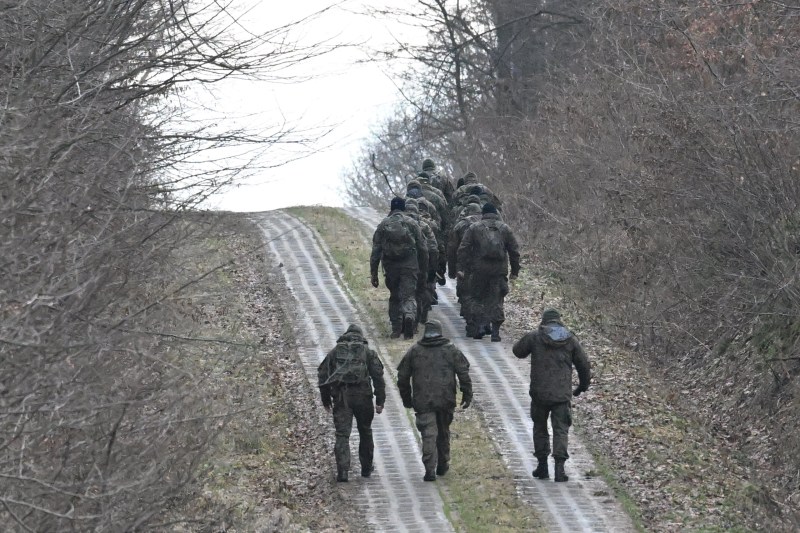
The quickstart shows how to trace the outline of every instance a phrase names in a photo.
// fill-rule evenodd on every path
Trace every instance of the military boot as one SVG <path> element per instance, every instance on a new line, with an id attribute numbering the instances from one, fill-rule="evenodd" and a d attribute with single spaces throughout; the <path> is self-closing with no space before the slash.
<path id="1" fill-rule="evenodd" d="M 555 465 L 555 469 L 554 482 L 566 482 L 570 479 L 565 473 L 565 460 L 556 460 Z"/>
<path id="2" fill-rule="evenodd" d="M 402 329 L 403 329 L 404 337 L 406 340 L 414 338 L 414 321 L 413 317 L 409 314 L 404 317 Z"/>
<path id="3" fill-rule="evenodd" d="M 475 329 L 475 333 L 472 337 L 477 340 L 481 340 L 485 334 L 485 325 L 483 324 L 478 324 Z"/>
<path id="4" fill-rule="evenodd" d="M 361 468 L 361 476 L 364 477 L 370 477 L 372 472 L 374 471 L 374 465 L 369 465 Z"/>
<path id="5" fill-rule="evenodd" d="M 542 459 L 538 459 L 538 463 L 537 467 L 532 474 L 534 478 L 541 479 L 549 479 L 549 472 L 548 463 L 546 458 Z"/>
<path id="6" fill-rule="evenodd" d="M 341 467 L 337 467 L 337 482 L 348 482 L 348 470 Z"/>
<path id="7" fill-rule="evenodd" d="M 424 481 L 436 481 L 436 474 L 434 470 L 426 470 L 426 472 L 423 478 Z"/>
<path id="8" fill-rule="evenodd" d="M 394 323 L 393 321 L 392 326 L 392 331 L 390 335 L 390 338 L 394 339 L 399 338 L 402 332 L 402 321 Z"/>
<path id="9" fill-rule="evenodd" d="M 496 323 L 492 323 L 491 326 L 491 341 L 494 342 L 500 342 L 501 338 L 499 333 L 500 327 L 500 325 Z"/>
<path id="10" fill-rule="evenodd" d="M 446 474 L 449 470 L 449 463 L 443 462 L 445 463 L 439 463 L 437 464 L 436 473 L 438 476 L 442 476 Z"/>

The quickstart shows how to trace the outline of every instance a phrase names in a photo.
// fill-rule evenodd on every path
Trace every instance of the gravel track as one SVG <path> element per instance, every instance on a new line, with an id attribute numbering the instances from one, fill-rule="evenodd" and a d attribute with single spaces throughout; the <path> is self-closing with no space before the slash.
<path id="1" fill-rule="evenodd" d="M 460 316 L 453 283 L 449 279 L 447 285 L 438 289 L 439 299 L 430 316 L 441 321 L 446 335 L 460 347 L 471 363 L 471 374 L 475 387 L 475 405 L 482 413 L 487 423 L 496 446 L 512 473 L 520 495 L 543 515 L 548 531 L 571 532 L 623 532 L 635 530 L 631 521 L 614 498 L 610 489 L 602 479 L 585 475 L 596 470 L 592 457 L 574 433 L 570 433 L 570 458 L 567 464 L 567 473 L 572 476 L 569 482 L 556 484 L 552 480 L 536 480 L 530 475 L 536 464 L 532 452 L 532 422 L 529 415 L 530 403 L 528 392 L 530 365 L 528 360 L 518 360 L 511 352 L 511 338 L 499 343 L 490 342 L 488 336 L 480 341 L 465 338 L 464 323 Z M 352 207 L 344 209 L 348 214 L 373 230 L 383 217 L 371 208 Z"/>
<path id="2" fill-rule="evenodd" d="M 380 339 L 375 334 L 368 334 L 370 344 L 384 360 L 386 368 L 387 394 L 384 413 L 375 416 L 373 427 L 375 446 L 375 471 L 370 478 L 361 478 L 357 452 L 358 434 L 354 429 L 351 439 L 351 463 L 350 483 L 338 485 L 341 490 L 350 492 L 353 501 L 360 506 L 372 529 L 378 531 L 445 532 L 454 530 L 444 512 L 443 502 L 435 484 L 422 482 L 419 444 L 396 388 Z M 356 307 L 332 268 L 330 258 L 311 230 L 300 221 L 284 212 L 259 213 L 253 217 L 261 229 L 270 252 L 280 267 L 289 289 L 296 301 L 299 353 L 305 372 L 312 386 L 316 387 L 317 367 L 327 352 L 351 323 L 361 324 L 367 332 L 374 331 Z M 331 453 L 331 476 L 336 468 Z"/>

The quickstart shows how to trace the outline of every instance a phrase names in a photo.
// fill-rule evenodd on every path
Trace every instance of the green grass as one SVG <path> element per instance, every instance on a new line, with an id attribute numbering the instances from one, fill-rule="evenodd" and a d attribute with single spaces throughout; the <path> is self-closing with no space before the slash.
<path id="1" fill-rule="evenodd" d="M 532 531 L 543 530 L 540 516 L 518 497 L 511 473 L 496 450 L 479 413 L 474 409 L 457 410 L 451 430 L 451 471 L 437 482 L 445 504 L 446 512 L 457 530 L 469 532 L 504 531 Z M 387 310 L 388 294 L 384 286 L 374 289 L 370 284 L 369 263 L 371 233 L 363 231 L 363 226 L 340 210 L 332 208 L 294 208 L 289 211 L 304 220 L 315 229 L 326 244 L 352 294 L 359 302 L 382 335 L 389 359 L 386 363 L 396 367 L 405 352 L 411 345 L 411 341 L 388 339 L 389 329 Z M 420 477 L 424 474 L 421 459 L 418 465 L 409 465 L 418 468 Z M 413 412 L 408 410 L 409 420 L 413 423 Z"/>

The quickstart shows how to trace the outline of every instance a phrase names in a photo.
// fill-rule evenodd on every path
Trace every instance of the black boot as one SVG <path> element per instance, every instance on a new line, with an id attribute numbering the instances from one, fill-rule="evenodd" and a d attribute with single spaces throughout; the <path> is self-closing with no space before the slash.
<path id="1" fill-rule="evenodd" d="M 480 323 L 478 324 L 477 324 L 473 338 L 477 340 L 481 340 L 485 334 L 485 325 Z"/>
<path id="2" fill-rule="evenodd" d="M 389 338 L 394 339 L 399 338 L 402 332 L 402 321 L 396 323 L 392 323 L 392 331 Z"/>
<path id="3" fill-rule="evenodd" d="M 554 482 L 566 482 L 570 479 L 565 473 L 565 460 L 557 460 L 555 464 L 555 469 Z"/>
<path id="4" fill-rule="evenodd" d="M 364 477 L 370 477 L 370 476 L 374 469 L 374 465 L 369 465 L 365 467 L 362 466 L 361 472 L 361 476 Z"/>
<path id="5" fill-rule="evenodd" d="M 414 338 L 414 321 L 412 315 L 405 315 L 403 322 L 403 327 L 404 339 L 408 340 Z"/>
<path id="6" fill-rule="evenodd" d="M 546 458 L 542 459 L 538 459 L 538 463 L 537 467 L 532 474 L 534 478 L 541 479 L 549 479 L 549 472 L 548 463 Z"/>
<path id="7" fill-rule="evenodd" d="M 449 470 L 449 463 L 437 463 L 436 473 L 438 476 L 442 476 L 446 474 Z"/>
<path id="8" fill-rule="evenodd" d="M 426 472 L 423 479 L 425 481 L 435 481 L 436 479 L 436 474 L 434 470 L 426 470 Z"/>
<path id="9" fill-rule="evenodd" d="M 494 342 L 500 342 L 501 338 L 499 334 L 500 326 L 500 324 L 492 323 L 491 328 L 491 341 Z"/>
<path id="10" fill-rule="evenodd" d="M 348 482 L 348 470 L 340 467 L 337 467 L 337 482 Z"/>

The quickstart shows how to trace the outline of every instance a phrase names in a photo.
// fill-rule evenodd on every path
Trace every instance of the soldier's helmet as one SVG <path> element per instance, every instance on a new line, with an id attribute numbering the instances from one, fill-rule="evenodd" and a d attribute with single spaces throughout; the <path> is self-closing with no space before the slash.
<path id="1" fill-rule="evenodd" d="M 422 166 L 422 170 L 425 171 L 433 171 L 437 168 L 433 160 L 429 158 L 427 158 L 423 160 Z"/>

